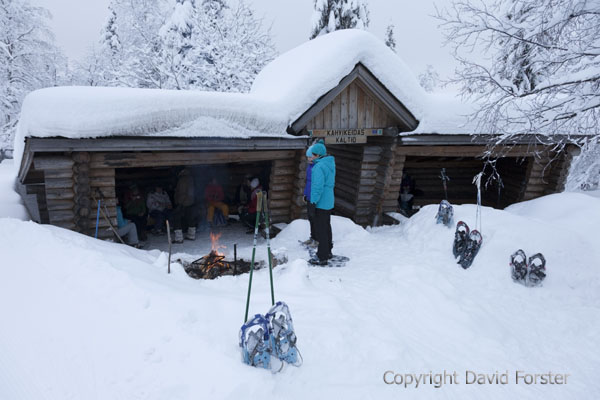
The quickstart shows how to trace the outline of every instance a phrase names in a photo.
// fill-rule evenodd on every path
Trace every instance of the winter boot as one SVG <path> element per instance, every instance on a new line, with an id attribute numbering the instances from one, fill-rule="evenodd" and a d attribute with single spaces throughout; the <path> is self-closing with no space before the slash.
<path id="1" fill-rule="evenodd" d="M 456 228 L 455 235 L 453 247 L 453 254 L 455 258 L 458 258 L 464 251 L 466 247 L 470 230 L 467 224 L 462 221 L 458 221 Z"/>
<path id="2" fill-rule="evenodd" d="M 540 285 L 546 276 L 545 267 L 546 261 L 544 257 L 541 253 L 537 253 L 529 258 L 528 265 L 528 274 L 527 276 L 528 286 L 536 286 Z"/>
<path id="3" fill-rule="evenodd" d="M 519 249 L 515 253 L 511 255 L 510 263 L 511 269 L 511 274 L 513 281 L 525 284 L 526 283 L 527 269 L 527 258 L 523 250 Z"/>
<path id="4" fill-rule="evenodd" d="M 458 262 L 464 270 L 470 267 L 481 246 L 482 242 L 482 237 L 479 231 L 473 229 L 469 234 L 464 252 L 462 253 Z"/>
<path id="5" fill-rule="evenodd" d="M 195 240 L 196 236 L 196 228 L 194 227 L 188 227 L 185 237 L 185 239 L 190 240 Z"/>
<path id="6" fill-rule="evenodd" d="M 173 243 L 183 243 L 183 232 L 181 229 L 178 229 L 174 230 L 175 237 L 174 238 Z"/>

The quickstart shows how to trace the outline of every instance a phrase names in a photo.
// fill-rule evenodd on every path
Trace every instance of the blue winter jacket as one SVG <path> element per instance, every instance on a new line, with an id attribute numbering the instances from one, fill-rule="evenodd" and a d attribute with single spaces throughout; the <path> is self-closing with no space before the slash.
<path id="1" fill-rule="evenodd" d="M 313 163 L 309 163 L 307 164 L 306 173 L 306 182 L 303 194 L 307 199 L 307 201 L 310 201 L 311 189 L 311 176 L 312 176 L 311 172 L 314 165 Z"/>
<path id="2" fill-rule="evenodd" d="M 334 207 L 335 166 L 335 161 L 333 156 L 327 155 L 326 156 L 318 158 L 314 160 L 314 165 L 311 172 L 311 191 L 310 202 L 316 204 L 316 208 L 320 209 L 329 210 Z"/>

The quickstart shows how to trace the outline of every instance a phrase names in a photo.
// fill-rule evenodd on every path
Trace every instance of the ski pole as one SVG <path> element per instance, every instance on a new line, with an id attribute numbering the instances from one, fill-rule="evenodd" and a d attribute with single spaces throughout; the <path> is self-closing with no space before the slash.
<path id="1" fill-rule="evenodd" d="M 274 298 L 274 289 L 272 271 L 272 256 L 270 246 L 270 239 L 269 220 L 268 203 L 267 198 L 267 194 L 265 191 L 264 195 L 264 199 L 263 206 L 265 222 L 265 230 L 267 243 L 268 257 L 269 270 L 270 282 L 271 293 L 272 305 L 276 304 L 275 303 Z"/>
<path id="2" fill-rule="evenodd" d="M 172 244 L 170 232 L 170 225 L 168 220 L 166 220 L 166 226 L 168 242 L 169 246 L 168 261 L 168 273 L 170 274 L 171 254 L 172 248 Z"/>
<path id="3" fill-rule="evenodd" d="M 98 200 L 98 204 L 96 220 L 95 233 L 95 237 L 97 240 L 98 236 L 99 223 L 100 213 L 100 206 L 101 208 L 100 200 Z"/>
<path id="4" fill-rule="evenodd" d="M 260 219 L 260 210 L 262 210 L 262 193 L 260 190 L 257 194 L 257 202 L 256 215 L 254 235 L 253 242 L 253 246 L 251 262 L 249 277 L 249 281 L 247 297 L 246 308 L 245 312 L 244 323 L 247 322 L 248 318 L 249 303 L 250 299 L 252 280 L 254 267 L 256 248 L 257 242 L 258 230 Z"/>
<path id="5" fill-rule="evenodd" d="M 446 174 L 445 168 L 442 168 L 441 170 L 441 174 L 440 178 L 442 179 L 444 191 L 445 193 L 445 199 L 448 200 L 447 189 L 447 181 L 449 181 L 450 180 L 448 176 Z"/>

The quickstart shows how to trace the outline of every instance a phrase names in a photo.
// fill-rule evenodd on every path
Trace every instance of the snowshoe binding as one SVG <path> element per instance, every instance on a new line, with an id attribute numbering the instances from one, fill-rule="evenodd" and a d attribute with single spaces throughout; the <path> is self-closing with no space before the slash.
<path id="1" fill-rule="evenodd" d="M 464 250 L 459 259 L 458 264 L 460 264 L 463 269 L 466 269 L 470 267 L 481 246 L 482 242 L 482 237 L 479 231 L 474 230 L 469 233 L 465 249 Z"/>
<path id="2" fill-rule="evenodd" d="M 456 228 L 455 235 L 453 247 L 453 254 L 455 258 L 458 258 L 464 251 L 466 247 L 470 230 L 467 224 L 462 221 L 458 221 Z"/>
<path id="3" fill-rule="evenodd" d="M 242 325 L 240 332 L 240 340 L 239 345 L 241 348 L 243 362 L 251 366 L 260 367 L 267 369 L 271 369 L 271 346 L 269 324 L 267 319 L 260 314 L 256 314 L 253 318 Z"/>
<path id="4" fill-rule="evenodd" d="M 525 284 L 528 270 L 527 261 L 526 255 L 522 249 L 520 249 L 511 255 L 510 265 L 511 267 L 511 276 L 513 281 Z"/>
<path id="5" fill-rule="evenodd" d="M 453 208 L 451 204 L 446 200 L 442 200 L 439 206 L 438 211 L 436 218 L 436 224 L 442 223 L 449 228 L 451 226 L 453 219 Z"/>
<path id="6" fill-rule="evenodd" d="M 528 265 L 528 273 L 527 278 L 528 286 L 539 286 L 542 282 L 546 276 L 546 271 L 545 267 L 546 261 L 544 257 L 541 253 L 537 253 L 529 258 Z"/>
<path id="7" fill-rule="evenodd" d="M 273 355 L 282 361 L 299 367 L 302 363 L 302 358 L 296 346 L 297 338 L 294 331 L 292 319 L 289 309 L 286 303 L 278 301 L 269 311 L 265 316 L 270 328 L 270 343 Z"/>

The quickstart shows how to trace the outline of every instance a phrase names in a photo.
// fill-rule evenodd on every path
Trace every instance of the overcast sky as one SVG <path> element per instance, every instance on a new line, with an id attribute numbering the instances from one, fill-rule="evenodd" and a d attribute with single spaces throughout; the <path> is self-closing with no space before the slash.
<path id="1" fill-rule="evenodd" d="M 427 64 L 433 65 L 443 79 L 453 72 L 455 64 L 449 53 L 449 49 L 442 46 L 442 36 L 437 27 L 438 22 L 431 16 L 435 10 L 433 0 L 368 0 L 371 19 L 369 31 L 383 39 L 387 25 L 394 23 L 398 53 L 417 75 L 425 70 Z M 69 58 L 80 58 L 85 52 L 86 48 L 98 41 L 100 32 L 107 18 L 109 0 L 30 0 L 35 4 L 45 7 L 53 14 L 51 25 L 55 33 L 57 42 L 63 49 Z M 264 19 L 265 25 L 272 26 L 272 33 L 279 52 L 284 52 L 307 40 L 310 32 L 310 22 L 313 9 L 313 0 L 246 0 Z M 448 4 L 450 0 L 434 0 L 439 7 Z"/>

